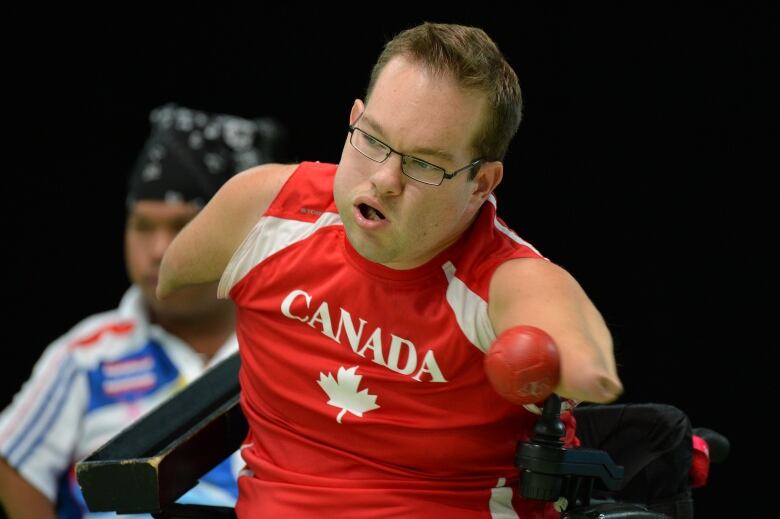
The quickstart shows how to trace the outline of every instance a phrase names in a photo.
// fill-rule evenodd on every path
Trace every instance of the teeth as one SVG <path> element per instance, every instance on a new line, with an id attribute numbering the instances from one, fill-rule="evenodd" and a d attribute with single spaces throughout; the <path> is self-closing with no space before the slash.
<path id="1" fill-rule="evenodd" d="M 369 220 L 376 221 L 384 220 L 385 216 L 381 212 L 374 208 L 366 204 L 360 204 L 359 210 L 365 218 Z"/>

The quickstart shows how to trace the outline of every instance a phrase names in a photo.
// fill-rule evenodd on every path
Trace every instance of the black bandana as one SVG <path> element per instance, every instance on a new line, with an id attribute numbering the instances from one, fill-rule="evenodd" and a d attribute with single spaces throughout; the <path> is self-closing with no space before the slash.
<path id="1" fill-rule="evenodd" d="M 173 202 L 190 202 L 203 206 L 229 178 L 236 173 L 256 165 L 279 160 L 284 133 L 279 124 L 268 118 L 251 120 L 224 114 L 210 114 L 170 104 L 152 110 L 150 117 L 152 129 L 149 137 L 130 174 L 127 201 L 129 208 L 136 200 L 161 200 Z"/>

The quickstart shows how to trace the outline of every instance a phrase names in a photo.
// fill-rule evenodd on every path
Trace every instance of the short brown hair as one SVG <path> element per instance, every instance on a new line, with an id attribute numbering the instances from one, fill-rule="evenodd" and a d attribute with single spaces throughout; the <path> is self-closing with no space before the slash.
<path id="1" fill-rule="evenodd" d="M 503 160 L 510 142 L 520 124 L 522 108 L 521 92 L 517 76 L 494 42 L 482 29 L 460 25 L 431 23 L 427 22 L 400 33 L 387 43 L 372 70 L 366 96 L 367 101 L 381 72 L 390 60 L 398 56 L 404 56 L 422 64 L 435 74 L 450 74 L 462 88 L 484 93 L 488 101 L 488 108 L 481 128 L 473 145 L 479 156 L 489 160 Z"/>

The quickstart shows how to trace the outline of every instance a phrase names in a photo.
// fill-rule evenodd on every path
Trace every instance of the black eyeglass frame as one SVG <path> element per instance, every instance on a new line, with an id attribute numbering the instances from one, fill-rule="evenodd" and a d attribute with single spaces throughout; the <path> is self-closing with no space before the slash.
<path id="1" fill-rule="evenodd" d="M 449 173 L 442 167 L 425 160 L 406 154 L 400 153 L 384 142 L 354 125 L 348 126 L 350 137 L 350 143 L 355 150 L 365 157 L 374 162 L 379 163 L 385 162 L 390 155 L 394 153 L 401 157 L 401 169 L 403 174 L 409 178 L 427 185 L 440 186 L 445 179 L 451 179 L 461 172 L 475 167 L 485 161 L 485 157 L 477 158 L 470 163 Z M 427 165 L 442 171 L 442 175 L 438 183 L 431 182 L 419 179 L 408 174 L 404 169 L 404 159 L 410 159 Z M 352 141 L 355 131 L 359 132 L 387 148 L 387 152 L 385 156 L 382 160 L 377 160 L 367 155 L 356 146 Z"/>

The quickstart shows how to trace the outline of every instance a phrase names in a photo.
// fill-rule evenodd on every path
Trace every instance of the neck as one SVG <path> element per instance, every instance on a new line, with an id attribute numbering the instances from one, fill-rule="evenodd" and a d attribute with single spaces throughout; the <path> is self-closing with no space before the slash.
<path id="1" fill-rule="evenodd" d="M 159 325 L 168 332 L 178 337 L 208 361 L 225 343 L 235 329 L 235 314 L 233 306 L 227 304 L 222 307 L 207 314 L 195 316 L 176 316 L 156 314 L 152 316 L 152 321 Z"/>

